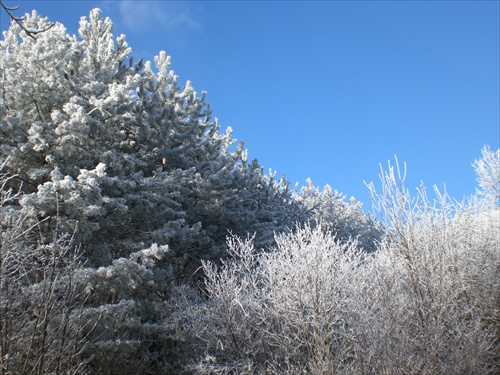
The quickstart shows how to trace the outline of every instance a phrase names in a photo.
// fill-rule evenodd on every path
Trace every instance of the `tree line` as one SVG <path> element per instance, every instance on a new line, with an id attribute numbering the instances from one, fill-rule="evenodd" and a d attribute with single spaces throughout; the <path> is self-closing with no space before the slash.
<path id="1" fill-rule="evenodd" d="M 135 61 L 124 36 L 113 36 L 111 20 L 96 9 L 81 20 L 78 36 L 69 36 L 64 26 L 33 13 L 13 21 L 0 42 L 1 89 L 0 104 L 0 367 L 1 373 L 40 374 L 228 374 L 495 373 L 498 369 L 498 341 L 500 294 L 499 152 L 484 148 L 482 158 L 475 163 L 479 185 L 478 194 L 460 205 L 441 194 L 436 206 L 423 193 L 413 198 L 398 177 L 398 165 L 381 170 L 382 193 L 370 184 L 373 201 L 385 223 L 363 210 L 362 205 L 327 186 L 321 190 L 310 181 L 298 190 L 285 179 L 263 171 L 257 160 L 248 160 L 247 150 L 214 120 L 204 92 L 197 94 L 189 80 L 182 86 L 170 68 L 171 58 L 161 51 L 152 62 Z"/>

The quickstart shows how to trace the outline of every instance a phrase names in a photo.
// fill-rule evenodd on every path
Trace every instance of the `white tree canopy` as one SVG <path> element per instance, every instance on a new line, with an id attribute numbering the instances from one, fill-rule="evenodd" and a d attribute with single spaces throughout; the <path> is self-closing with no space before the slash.
<path id="1" fill-rule="evenodd" d="M 74 233 L 84 245 L 90 260 L 96 264 L 108 264 L 117 256 L 124 256 L 154 243 L 169 244 L 175 256 L 194 258 L 212 258 L 220 255 L 228 230 L 241 235 L 256 232 L 262 246 L 272 240 L 273 232 L 287 227 L 302 215 L 300 206 L 292 200 L 287 180 L 275 180 L 273 175 L 266 176 L 256 161 L 247 165 L 246 152 L 242 144 L 231 152 L 231 128 L 222 133 L 205 100 L 205 93 L 198 95 L 188 80 L 181 90 L 177 77 L 170 68 L 170 58 L 163 51 L 156 56 L 154 67 L 150 62 L 134 64 L 124 36 L 113 37 L 111 19 L 103 19 L 100 10 L 94 9 L 88 18 L 82 16 L 78 37 L 68 35 L 64 26 L 58 23 L 34 39 L 27 36 L 18 24 L 13 23 L 0 43 L 2 76 L 0 151 L 0 162 L 6 161 L 5 171 L 16 176 L 14 180 L 26 194 L 20 202 L 24 212 L 32 212 L 30 225 L 44 219 L 44 233 L 50 233 L 57 225 L 58 230 Z M 34 12 L 26 17 L 24 25 L 31 29 L 45 29 L 50 22 Z"/>

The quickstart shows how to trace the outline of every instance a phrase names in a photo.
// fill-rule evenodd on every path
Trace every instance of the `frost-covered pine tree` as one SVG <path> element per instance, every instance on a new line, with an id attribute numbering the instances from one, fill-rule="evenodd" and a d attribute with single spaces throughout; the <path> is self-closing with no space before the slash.
<path id="1" fill-rule="evenodd" d="M 6 161 L 5 171 L 17 177 L 11 182 L 25 193 L 20 203 L 23 213 L 30 213 L 27 225 L 41 222 L 37 239 L 46 237 L 57 224 L 58 230 L 72 233 L 83 246 L 89 261 L 96 265 L 107 265 L 113 260 L 157 243 L 170 246 L 172 261 L 182 267 L 192 259 L 213 258 L 221 254 L 228 229 L 239 235 L 255 231 L 263 246 L 272 239 L 272 232 L 288 227 L 300 214 L 300 206 L 292 200 L 288 183 L 263 174 L 258 162 L 247 164 L 246 153 L 242 146 L 231 152 L 231 129 L 222 134 L 216 120 L 212 121 L 210 107 L 205 102 L 205 92 L 198 96 L 189 81 L 180 89 L 178 78 L 170 68 L 170 58 L 163 51 L 156 57 L 154 65 L 149 62 L 134 62 L 124 36 L 113 37 L 111 19 L 101 17 L 101 10 L 96 9 L 80 21 L 79 36 L 69 36 L 63 25 L 57 23 L 33 40 L 15 22 L 5 33 L 1 44 L 2 94 L 0 99 L 1 131 L 0 162 Z M 37 30 L 47 29 L 49 21 L 34 12 L 25 18 L 25 28 Z"/>
<path id="2" fill-rule="evenodd" d="M 369 252 L 374 251 L 382 235 L 382 229 L 376 218 L 363 210 L 362 203 L 351 197 L 348 202 L 345 200 L 346 196 L 333 189 L 327 184 L 322 191 L 312 183 L 311 179 L 307 179 L 307 184 L 300 189 L 300 195 L 297 195 L 295 199 L 303 205 L 308 211 L 308 219 L 315 225 L 321 224 L 322 228 L 335 234 L 338 239 L 347 242 L 355 239 L 360 247 Z"/>

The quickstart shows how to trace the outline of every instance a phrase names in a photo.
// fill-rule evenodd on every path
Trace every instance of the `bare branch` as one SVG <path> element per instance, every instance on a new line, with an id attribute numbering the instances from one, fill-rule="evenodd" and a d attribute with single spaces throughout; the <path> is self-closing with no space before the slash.
<path id="1" fill-rule="evenodd" d="M 53 26 L 54 26 L 54 23 L 50 24 L 50 26 L 40 30 L 31 30 L 27 28 L 23 25 L 22 21 L 24 21 L 24 17 L 17 17 L 12 14 L 12 11 L 18 10 L 20 6 L 12 7 L 8 7 L 0 0 L 0 4 L 4 11 L 8 14 L 12 21 L 16 22 L 27 35 L 32 38 L 36 40 L 36 34 L 38 34 L 44 32 L 48 30 Z"/>

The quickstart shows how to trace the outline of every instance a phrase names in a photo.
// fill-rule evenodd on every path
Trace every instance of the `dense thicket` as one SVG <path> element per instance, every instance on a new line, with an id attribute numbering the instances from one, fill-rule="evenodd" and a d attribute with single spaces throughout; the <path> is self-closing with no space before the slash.
<path id="1" fill-rule="evenodd" d="M 219 267 L 209 262 L 204 264 L 208 302 L 195 304 L 187 315 L 192 319 L 191 329 L 183 333 L 198 351 L 198 358 L 188 368 L 195 373 L 287 374 L 496 374 L 499 370 L 500 334 L 500 208 L 498 204 L 500 180 L 500 151 L 494 152 L 485 147 L 482 159 L 475 164 L 481 188 L 476 196 L 461 205 L 438 193 L 438 203 L 431 203 L 422 190 L 417 197 L 412 196 L 398 177 L 399 168 L 390 167 L 381 173 L 382 193 L 377 193 L 374 184 L 370 185 L 374 202 L 386 221 L 385 235 L 374 254 L 361 251 L 357 242 L 343 243 L 336 238 L 334 233 L 324 233 L 319 227 L 301 226 L 294 232 L 277 236 L 273 252 L 261 254 L 255 251 L 251 240 L 231 239 L 228 243 L 232 258 Z"/>
<path id="2" fill-rule="evenodd" d="M 181 90 L 167 55 L 161 51 L 154 63 L 134 62 L 124 36 L 113 37 L 111 21 L 94 10 L 80 21 L 79 36 L 69 36 L 61 23 L 52 26 L 35 12 L 24 19 L 25 30 L 13 22 L 0 43 L 1 94 L 0 99 L 0 373 L 136 374 L 203 373 L 347 373 L 450 372 L 493 372 L 498 339 L 499 296 L 498 154 L 487 149 L 476 163 L 481 191 L 460 210 L 443 203 L 441 212 L 433 211 L 425 199 L 414 207 L 405 191 L 397 189 L 393 173 L 383 177 L 385 195 L 373 194 L 384 215 L 394 219 L 385 226 L 363 211 L 361 205 L 326 186 L 321 192 L 311 181 L 297 192 L 286 181 L 264 173 L 256 160 L 249 162 L 243 144 L 236 145 L 229 130 L 222 132 L 202 94 L 198 96 L 188 80 Z M 46 30 L 35 37 L 26 34 L 26 30 Z M 474 354 L 465 355 L 465 348 L 472 348 Z"/>

